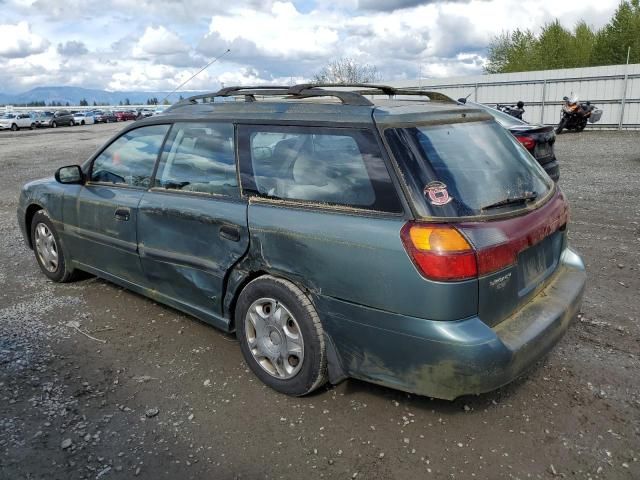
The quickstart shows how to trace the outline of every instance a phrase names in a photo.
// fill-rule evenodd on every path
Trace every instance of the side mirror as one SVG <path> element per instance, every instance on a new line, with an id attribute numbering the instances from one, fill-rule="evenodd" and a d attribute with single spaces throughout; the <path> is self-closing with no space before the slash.
<path id="1" fill-rule="evenodd" d="M 55 173 L 55 180 L 62 184 L 79 184 L 83 183 L 84 179 L 84 175 L 82 171 L 80 166 L 76 165 L 72 165 L 70 166 L 65 166 L 58 169 Z"/>
<path id="2" fill-rule="evenodd" d="M 462 97 L 458 99 L 458 102 L 462 104 L 466 104 L 467 100 L 467 98 Z"/>

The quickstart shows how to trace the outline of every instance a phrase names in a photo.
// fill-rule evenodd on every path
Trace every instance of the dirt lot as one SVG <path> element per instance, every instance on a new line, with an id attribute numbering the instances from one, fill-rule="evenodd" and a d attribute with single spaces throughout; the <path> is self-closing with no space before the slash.
<path id="1" fill-rule="evenodd" d="M 28 180 L 52 174 L 56 167 L 80 162 L 122 126 L 114 124 L 28 132 L 0 132 L 0 456 L 0 479 L 155 478 L 337 478 L 350 479 L 477 478 L 482 479 L 575 478 L 640 479 L 640 200 L 640 133 L 589 132 L 560 136 L 556 150 L 561 161 L 561 184 L 572 204 L 571 242 L 583 255 L 590 274 L 582 311 L 561 343 L 539 367 L 510 386 L 490 394 L 448 402 L 418 397 L 352 380 L 304 398 L 287 398 L 263 386 L 245 367 L 235 339 L 189 317 L 95 278 L 61 286 L 47 281 L 20 237 L 15 215 L 20 185 Z M 90 339 L 68 325 L 72 322 L 103 343 Z"/>

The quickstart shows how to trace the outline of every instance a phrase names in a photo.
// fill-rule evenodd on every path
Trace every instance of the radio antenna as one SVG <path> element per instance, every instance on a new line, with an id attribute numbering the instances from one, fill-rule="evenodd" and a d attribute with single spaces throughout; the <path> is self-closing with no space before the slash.
<path id="1" fill-rule="evenodd" d="M 175 93 L 186 84 L 206 69 L 210 66 L 229 53 L 230 53 L 230 49 L 227 49 L 226 51 L 217 57 L 216 57 L 208 63 L 197 72 L 177 87 L 171 92 L 165 96 L 161 102 L 162 105 L 166 99 L 167 100 L 171 95 Z"/>

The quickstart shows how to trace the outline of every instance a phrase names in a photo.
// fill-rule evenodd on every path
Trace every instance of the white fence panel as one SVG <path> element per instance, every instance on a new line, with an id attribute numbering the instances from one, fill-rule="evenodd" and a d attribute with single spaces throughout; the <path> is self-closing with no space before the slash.
<path id="1" fill-rule="evenodd" d="M 554 124 L 558 122 L 563 97 L 576 93 L 582 101 L 590 101 L 604 112 L 600 123 L 590 125 L 591 128 L 640 128 L 640 64 L 584 68 L 473 76 L 445 79 L 428 79 L 393 81 L 388 83 L 397 87 L 425 89 L 439 91 L 455 99 L 471 94 L 470 98 L 481 103 L 492 105 L 499 104 L 514 104 L 519 100 L 525 101 L 526 107 L 525 120 L 535 123 Z"/>

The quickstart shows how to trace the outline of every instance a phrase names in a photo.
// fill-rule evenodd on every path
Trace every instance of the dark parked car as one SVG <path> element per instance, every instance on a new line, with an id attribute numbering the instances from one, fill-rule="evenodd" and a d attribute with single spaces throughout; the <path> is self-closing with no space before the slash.
<path id="1" fill-rule="evenodd" d="M 43 112 L 43 115 L 38 118 L 37 122 L 38 122 L 37 126 L 42 127 L 47 127 L 56 128 L 59 126 L 75 126 L 74 116 L 68 111 L 64 110 L 59 110 L 53 113 L 49 112 Z"/>
<path id="2" fill-rule="evenodd" d="M 54 282 L 70 281 L 78 271 L 86 271 L 198 317 L 227 332 L 235 331 L 247 364 L 264 383 L 285 394 L 303 395 L 326 383 L 352 377 L 423 395 L 449 399 L 496 389 L 524 373 L 559 341 L 580 307 L 586 272 L 579 256 L 567 245 L 568 204 L 560 189 L 514 138 L 481 108 L 459 105 L 441 94 L 357 85 L 340 88 L 299 85 L 291 87 L 230 88 L 189 98 L 155 116 L 130 124 L 82 164 L 59 168 L 54 179 L 35 180 L 22 188 L 17 215 L 22 232 L 43 273 Z M 234 96 L 239 101 L 217 102 Z"/>
<path id="3" fill-rule="evenodd" d="M 95 123 L 107 123 L 116 122 L 117 118 L 115 114 L 111 111 L 96 111 L 94 117 Z"/>
<path id="4" fill-rule="evenodd" d="M 514 136 L 536 159 L 545 170 L 550 177 L 556 182 L 559 180 L 559 164 L 555 155 L 554 145 L 556 140 L 556 135 L 554 127 L 527 123 L 506 113 L 479 103 L 469 101 L 463 102 L 464 99 L 459 99 L 459 102 L 483 109 L 495 118 L 497 122 L 510 131 Z"/>
<path id="5" fill-rule="evenodd" d="M 116 111 L 115 113 L 116 121 L 123 121 L 136 120 L 137 118 L 136 112 L 128 110 L 129 111 Z"/>

